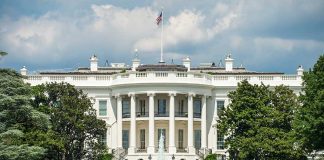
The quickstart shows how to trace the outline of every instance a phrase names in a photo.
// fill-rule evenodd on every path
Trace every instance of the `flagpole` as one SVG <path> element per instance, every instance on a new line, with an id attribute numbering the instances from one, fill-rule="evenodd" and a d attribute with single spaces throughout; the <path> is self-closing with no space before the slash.
<path id="1" fill-rule="evenodd" d="M 162 21 L 161 36 L 161 52 L 160 63 L 164 63 L 163 56 L 163 30 L 164 20 L 163 7 L 161 12 L 162 14 Z"/>

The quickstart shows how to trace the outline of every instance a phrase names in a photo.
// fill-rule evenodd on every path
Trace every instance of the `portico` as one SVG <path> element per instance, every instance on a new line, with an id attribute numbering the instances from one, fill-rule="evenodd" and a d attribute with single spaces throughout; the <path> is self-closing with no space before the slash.
<path id="1" fill-rule="evenodd" d="M 127 149 L 129 154 L 143 153 L 152 154 L 156 153 L 158 145 L 158 139 L 162 133 L 165 138 L 165 147 L 169 154 L 184 153 L 195 154 L 195 149 L 206 148 L 206 100 L 207 96 L 196 94 L 192 92 L 188 93 L 179 93 L 175 92 L 161 93 L 157 92 L 137 93 L 133 92 L 131 93 L 122 95 L 118 93 L 115 97 L 117 102 L 117 125 L 118 147 L 121 148 Z M 127 133 L 129 134 L 127 138 Z"/>

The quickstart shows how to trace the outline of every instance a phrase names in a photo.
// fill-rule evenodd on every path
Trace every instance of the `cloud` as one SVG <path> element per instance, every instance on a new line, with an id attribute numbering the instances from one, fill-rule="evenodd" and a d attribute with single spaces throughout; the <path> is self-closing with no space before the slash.
<path id="1" fill-rule="evenodd" d="M 120 1 L 116 2 L 97 1 L 67 2 L 59 0 L 51 3 L 47 2 L 31 1 L 27 4 L 21 2 L 13 3 L 3 2 L 0 6 L 0 49 L 9 52 L 7 56 L 0 61 L 0 65 L 18 68 L 24 65 L 35 69 L 83 66 L 88 66 L 88 58 L 94 53 L 98 55 L 101 63 L 107 59 L 111 62 L 122 62 L 129 63 L 134 55 L 133 50 L 138 47 L 142 63 L 153 63 L 159 59 L 160 43 L 160 28 L 154 23 L 162 5 L 165 11 L 164 36 L 164 44 L 165 58 L 181 62 L 182 58 L 188 55 L 192 58 L 194 65 L 202 62 L 217 61 L 224 58 L 225 53 L 232 52 L 237 64 L 243 62 L 248 65 L 250 70 L 272 70 L 276 69 L 287 71 L 298 62 L 306 67 L 311 65 L 318 56 L 323 53 L 324 43 L 323 21 L 324 7 L 324 1 L 315 0 L 311 3 L 302 0 L 297 2 L 288 0 L 284 0 L 279 3 L 265 0 L 255 1 L 250 0 L 242 1 L 228 1 L 224 0 L 216 1 L 158 0 L 151 2 L 144 1 L 128 3 Z M 272 64 L 280 62 L 286 65 L 279 65 L 275 69 Z"/>

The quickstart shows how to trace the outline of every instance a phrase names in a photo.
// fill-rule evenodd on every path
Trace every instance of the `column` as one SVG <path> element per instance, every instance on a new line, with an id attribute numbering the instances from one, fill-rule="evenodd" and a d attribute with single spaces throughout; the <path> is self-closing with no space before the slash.
<path id="1" fill-rule="evenodd" d="M 170 116 L 169 121 L 169 153 L 172 154 L 176 153 L 175 140 L 175 110 L 174 106 L 175 102 L 174 98 L 176 94 L 177 93 L 169 93 L 170 98 L 169 111 L 169 118 Z"/>
<path id="2" fill-rule="evenodd" d="M 128 150 L 128 153 L 133 154 L 131 153 L 135 153 L 136 145 L 136 116 L 135 95 L 134 93 L 130 93 L 129 95 L 130 97 L 131 113 L 130 130 L 130 146 Z"/>
<path id="3" fill-rule="evenodd" d="M 206 103 L 206 95 L 203 95 L 201 100 L 202 104 L 201 120 L 201 148 L 203 149 L 207 147 L 206 134 L 207 136 L 206 132 L 207 134 L 206 127 L 206 115 L 207 111 L 206 108 L 207 110 Z"/>
<path id="4" fill-rule="evenodd" d="M 193 143 L 193 98 L 194 94 L 193 93 L 189 93 L 188 96 L 188 147 L 189 153 L 195 153 L 195 151 Z"/>
<path id="5" fill-rule="evenodd" d="M 149 130 L 149 144 L 147 150 L 148 153 L 153 154 L 155 152 L 154 139 L 155 135 L 154 130 L 155 132 L 154 117 L 154 98 L 155 94 L 153 93 L 148 93 L 149 99 L 149 128 L 148 126 Z"/>
<path id="6" fill-rule="evenodd" d="M 122 97 L 119 95 L 116 96 L 117 100 L 117 148 L 122 148 Z"/>

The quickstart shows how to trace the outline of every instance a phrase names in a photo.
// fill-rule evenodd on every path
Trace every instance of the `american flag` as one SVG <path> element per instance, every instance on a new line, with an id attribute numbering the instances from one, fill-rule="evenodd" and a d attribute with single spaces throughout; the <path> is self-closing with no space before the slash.
<path id="1" fill-rule="evenodd" d="M 161 11 L 160 15 L 156 18 L 156 24 L 159 25 L 162 20 L 162 16 L 163 16 Z"/>

